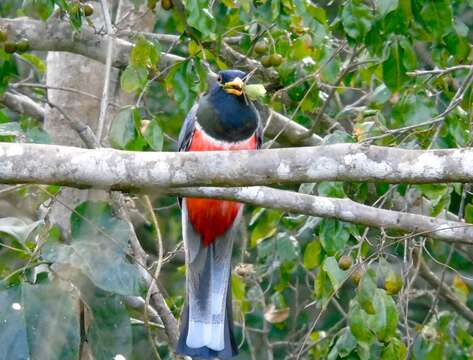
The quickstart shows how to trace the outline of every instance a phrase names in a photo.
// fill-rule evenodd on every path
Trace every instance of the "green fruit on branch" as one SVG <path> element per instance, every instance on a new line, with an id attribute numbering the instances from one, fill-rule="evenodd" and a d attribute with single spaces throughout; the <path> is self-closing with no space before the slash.
<path id="1" fill-rule="evenodd" d="M 85 16 L 87 17 L 91 16 L 94 12 L 94 9 L 92 5 L 90 4 L 85 4 L 83 7 L 83 11 Z"/>
<path id="2" fill-rule="evenodd" d="M 266 55 L 261 58 L 261 64 L 265 67 L 271 67 L 272 65 L 271 60 L 271 56 L 267 55 Z"/>
<path id="3" fill-rule="evenodd" d="M 147 6 L 150 10 L 154 10 L 157 4 L 157 0 L 148 0 L 147 2 Z"/>
<path id="4" fill-rule="evenodd" d="M 17 51 L 17 44 L 13 42 L 5 42 L 4 45 L 4 51 L 7 53 L 11 54 Z"/>
<path id="5" fill-rule="evenodd" d="M 352 259 L 351 257 L 347 255 L 342 255 L 344 256 L 341 256 L 338 262 L 338 265 L 340 269 L 344 270 L 348 270 L 352 265 Z"/>
<path id="6" fill-rule="evenodd" d="M 267 41 L 263 39 L 264 40 L 259 40 L 255 45 L 254 49 L 257 54 L 265 54 L 268 50 L 269 46 Z"/>
<path id="7" fill-rule="evenodd" d="M 173 4 L 171 0 L 161 0 L 161 7 L 165 10 L 169 10 L 173 8 Z"/>
<path id="8" fill-rule="evenodd" d="M 282 64 L 283 60 L 283 57 L 279 54 L 276 53 L 272 54 L 270 58 L 271 64 L 271 65 L 276 67 Z"/>
<path id="9" fill-rule="evenodd" d="M 401 289 L 403 285 L 403 283 L 402 279 L 399 274 L 393 271 L 386 276 L 385 280 L 384 287 L 386 291 L 389 295 L 394 295 L 398 293 Z"/>

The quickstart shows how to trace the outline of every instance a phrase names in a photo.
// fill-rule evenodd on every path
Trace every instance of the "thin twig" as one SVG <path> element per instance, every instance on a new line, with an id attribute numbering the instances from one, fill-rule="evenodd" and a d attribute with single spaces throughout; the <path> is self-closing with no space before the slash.
<path id="1" fill-rule="evenodd" d="M 109 98 L 108 100 L 109 94 L 110 80 L 112 64 L 113 50 L 114 39 L 112 37 L 112 32 L 113 32 L 110 14 L 107 0 L 101 0 L 101 4 L 104 18 L 107 35 L 107 49 L 105 65 L 105 70 L 103 91 L 101 101 L 99 119 L 97 131 L 97 138 L 100 143 L 101 140 L 107 113 Z"/>

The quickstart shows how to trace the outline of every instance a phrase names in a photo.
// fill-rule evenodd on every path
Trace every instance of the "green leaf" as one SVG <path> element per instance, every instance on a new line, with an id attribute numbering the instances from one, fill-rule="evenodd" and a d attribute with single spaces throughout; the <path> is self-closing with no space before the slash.
<path id="1" fill-rule="evenodd" d="M 139 122 L 139 110 L 133 107 L 126 107 L 121 109 L 115 118 L 112 122 L 109 135 L 109 139 L 112 147 L 119 149 L 128 149 L 137 138 L 138 136 L 136 128 L 136 123 Z"/>
<path id="2" fill-rule="evenodd" d="M 172 69 L 166 78 L 166 85 L 173 91 L 176 102 L 181 111 L 186 112 L 191 108 L 194 102 L 196 95 L 195 91 L 193 90 L 196 79 L 196 74 L 193 70 L 192 63 L 189 61 L 185 61 Z"/>
<path id="3" fill-rule="evenodd" d="M 4 360 L 25 359 L 32 358 L 42 360 L 57 360 L 78 358 L 80 339 L 79 328 L 78 299 L 71 289 L 65 289 L 56 283 L 39 285 L 32 285 L 25 283 L 20 286 L 0 290 L 0 324 L 8 324 L 0 327 L 0 359 Z"/>
<path id="4" fill-rule="evenodd" d="M 203 0 L 188 0 L 186 6 L 189 13 L 187 20 L 188 25 L 199 31 L 203 38 L 201 39 L 210 40 L 215 38 L 215 34 L 216 24 L 215 19 L 208 7 L 208 2 Z"/>
<path id="5" fill-rule="evenodd" d="M 473 204 L 467 204 L 465 207 L 465 213 L 464 217 L 466 222 L 468 223 L 472 223 L 473 225 Z"/>
<path id="6" fill-rule="evenodd" d="M 391 43 L 388 48 L 388 56 L 386 60 L 382 63 L 383 79 L 387 87 L 392 91 L 399 91 L 404 84 L 410 79 L 406 74 L 406 68 L 404 64 L 404 52 L 401 47 L 398 41 L 394 39 Z"/>
<path id="7" fill-rule="evenodd" d="M 53 263 L 53 268 L 60 268 L 65 265 L 79 270 L 85 275 L 98 287 L 106 291 L 123 295 L 141 295 L 145 287 L 138 266 L 129 262 L 127 258 L 128 244 L 130 236 L 130 230 L 126 222 L 113 216 L 110 206 L 104 202 L 86 202 L 77 207 L 71 217 L 71 229 L 72 241 L 71 245 L 55 244 L 46 244 L 42 253 L 44 259 Z"/>
<path id="8" fill-rule="evenodd" d="M 151 122 L 144 132 L 143 136 L 152 149 L 156 151 L 161 151 L 163 147 L 164 139 L 163 131 L 159 125 L 159 124 L 156 120 Z"/>
<path id="9" fill-rule="evenodd" d="M 401 127 L 413 125 L 426 121 L 437 115 L 437 111 L 431 100 L 423 93 L 418 93 L 420 94 L 403 96 L 399 102 L 395 104 L 392 111 L 393 123 L 394 127 Z"/>
<path id="10" fill-rule="evenodd" d="M 21 359 L 28 359 L 30 356 L 28 345 L 27 334 L 24 316 L 24 310 L 21 298 L 21 287 L 13 287 L 8 289 L 0 291 L 0 324 L 7 324 L 7 326 L 0 326 L 0 350 L 0 360 Z"/>
<path id="11" fill-rule="evenodd" d="M 50 245 L 46 244 L 44 248 L 43 255 L 44 259 L 53 263 L 52 268 L 60 272 L 64 266 L 71 267 L 80 271 L 92 281 L 97 287 L 110 292 L 123 295 L 142 295 L 145 290 L 145 285 L 137 265 L 130 264 L 124 251 L 107 242 L 103 239 L 96 239 L 76 241 L 70 245 L 54 244 Z"/>
<path id="12" fill-rule="evenodd" d="M 452 25 L 452 10 L 451 5 L 449 0 L 427 0 L 424 4 L 420 12 L 421 17 L 424 25 L 428 32 L 430 32 L 436 39 L 440 39 L 442 36 L 448 32 Z"/>
<path id="13" fill-rule="evenodd" d="M 33 285 L 22 284 L 22 303 L 24 306 L 24 314 L 29 350 L 35 359 L 44 359 L 53 360 L 72 359 L 78 357 L 80 339 L 79 328 L 78 297 L 69 289 L 62 288 L 54 284 Z"/>
<path id="14" fill-rule="evenodd" d="M 320 268 L 316 276 L 316 278 L 314 284 L 314 291 L 316 298 L 323 300 L 325 300 L 329 298 L 332 294 L 333 290 L 330 279 L 326 271 L 325 271 L 321 268 Z"/>
<path id="15" fill-rule="evenodd" d="M 337 360 L 339 356 L 343 358 L 349 355 L 356 347 L 357 343 L 357 339 L 353 335 L 348 327 L 341 330 L 341 334 L 338 338 L 335 344 L 328 355 L 327 360 Z"/>
<path id="16" fill-rule="evenodd" d="M 348 34 L 348 36 L 357 41 L 361 41 L 371 28 L 372 24 L 373 16 L 369 7 L 365 5 L 360 1 L 354 0 L 350 0 L 343 6 L 342 15 L 342 23 L 346 33 Z"/>
<path id="17" fill-rule="evenodd" d="M 306 2 L 306 8 L 309 14 L 316 20 L 320 23 L 324 25 L 327 23 L 327 17 L 325 9 L 321 7 L 315 5 L 310 2 Z"/>
<path id="18" fill-rule="evenodd" d="M 399 4 L 399 0 L 377 0 L 378 5 L 377 8 L 381 16 L 384 16 L 390 12 L 396 9 L 398 9 L 397 8 Z"/>
<path id="19" fill-rule="evenodd" d="M 136 92 L 144 87 L 147 82 L 148 74 L 147 69 L 143 66 L 138 66 L 131 64 L 126 67 L 126 68 L 121 75 L 120 81 L 122 89 L 126 92 L 131 93 Z"/>
<path id="20" fill-rule="evenodd" d="M 46 65 L 45 63 L 42 59 L 35 55 L 28 53 L 25 53 L 18 55 L 19 56 L 25 60 L 30 63 L 37 69 L 40 74 L 44 74 L 46 71 Z"/>
<path id="21" fill-rule="evenodd" d="M 343 186 L 343 182 L 327 181 L 323 181 L 319 183 L 318 187 L 318 191 L 319 195 L 323 196 L 339 198 L 343 198 L 347 196 L 346 195 Z"/>
<path id="22" fill-rule="evenodd" d="M 353 137 L 351 135 L 344 131 L 340 130 L 335 130 L 335 131 L 331 133 L 324 137 L 323 142 L 324 145 L 343 143 L 354 143 Z M 343 191 L 343 186 L 342 189 Z"/>
<path id="23" fill-rule="evenodd" d="M 275 210 L 269 209 L 256 209 L 253 216 L 250 222 L 250 226 L 252 229 L 250 240 L 251 246 L 256 246 L 260 242 L 265 239 L 272 236 L 276 233 L 278 224 L 282 216 L 281 212 Z"/>
<path id="24" fill-rule="evenodd" d="M 86 297 L 86 302 L 92 313 L 92 318 L 87 337 L 95 360 L 103 360 L 116 359 L 119 354 L 128 359 L 132 349 L 132 333 L 129 315 L 121 297 L 97 291 L 93 296 Z"/>
<path id="25" fill-rule="evenodd" d="M 370 314 L 374 314 L 376 312 L 375 305 L 374 300 L 375 302 L 374 296 L 377 289 L 376 278 L 376 274 L 374 270 L 370 268 L 364 274 L 358 286 L 357 291 L 357 298 L 360 305 L 366 313 Z"/>
<path id="26" fill-rule="evenodd" d="M 406 37 L 401 37 L 399 43 L 400 46 L 402 51 L 401 50 L 402 62 L 404 67 L 407 71 L 411 71 L 416 69 L 417 67 L 417 60 L 415 51 L 412 45 L 407 39 Z"/>
<path id="27" fill-rule="evenodd" d="M 276 253 L 278 257 L 281 262 L 288 262 L 296 260 L 299 256 L 300 251 L 298 242 L 296 238 L 286 233 L 279 233 L 276 237 L 275 242 L 276 240 Z"/>
<path id="28" fill-rule="evenodd" d="M 109 239 L 116 246 L 125 250 L 127 248 L 130 235 L 130 230 L 128 225 L 125 221 L 114 216 L 111 206 L 106 201 L 99 201 L 95 202 L 89 201 L 83 203 L 76 207 L 70 218 L 71 224 L 71 234 L 73 241 L 91 241 L 96 238 L 105 239 Z"/>
<path id="29" fill-rule="evenodd" d="M 308 243 L 304 251 L 304 256 L 303 263 L 305 268 L 309 270 L 310 270 L 320 265 L 321 259 L 321 245 L 319 241 L 315 240 Z"/>
<path id="30" fill-rule="evenodd" d="M 406 358 L 407 352 L 407 348 L 404 343 L 400 340 L 396 338 L 392 338 L 389 343 L 383 350 L 381 356 L 381 360 L 403 360 Z"/>
<path id="31" fill-rule="evenodd" d="M 329 256 L 335 255 L 336 253 L 344 248 L 350 237 L 350 234 L 347 228 L 343 222 L 333 219 L 326 218 L 321 221 L 319 225 L 319 234 L 321 243 L 324 249 Z"/>
<path id="32" fill-rule="evenodd" d="M 416 188 L 420 190 L 422 194 L 428 198 L 430 200 L 438 198 L 448 193 L 450 187 L 446 184 L 420 184 L 415 186 Z"/>
<path id="33" fill-rule="evenodd" d="M 376 289 L 376 294 L 374 297 L 374 302 L 375 314 L 370 319 L 369 323 L 370 327 L 375 333 L 380 341 L 385 342 L 395 335 L 398 321 L 398 314 L 396 306 L 391 296 L 387 295 L 383 289 Z"/>
<path id="34" fill-rule="evenodd" d="M 366 312 L 362 309 L 360 305 L 355 299 L 350 300 L 348 317 L 349 327 L 351 332 L 358 341 L 370 344 L 374 340 L 375 336 L 367 326 L 367 320 L 368 316 Z"/>
<path id="35" fill-rule="evenodd" d="M 11 217 L 5 218 L 0 218 L 0 232 L 5 233 L 13 237 L 20 242 L 24 244 L 30 235 L 39 225 L 43 223 L 43 220 L 33 222 L 27 221 L 23 219 Z"/>
<path id="36" fill-rule="evenodd" d="M 54 2 L 49 0 L 23 0 L 22 8 L 25 13 L 26 14 L 32 17 L 39 18 L 42 20 L 46 20 L 52 13 L 54 9 Z"/>
<path id="37" fill-rule="evenodd" d="M 232 274 L 231 281 L 232 294 L 235 300 L 242 302 L 245 300 L 246 296 L 246 288 L 245 283 L 242 278 L 234 274 Z"/>
<path id="38" fill-rule="evenodd" d="M 330 257 L 325 259 L 322 266 L 323 270 L 327 273 L 333 288 L 336 292 L 340 288 L 347 278 L 347 271 L 341 270 L 335 257 Z"/>
<path id="39" fill-rule="evenodd" d="M 142 37 L 140 37 L 135 44 L 131 52 L 130 57 L 130 62 L 134 67 L 139 68 L 151 67 L 155 68 L 159 60 L 159 53 L 157 48 L 154 43 L 151 42 Z"/>

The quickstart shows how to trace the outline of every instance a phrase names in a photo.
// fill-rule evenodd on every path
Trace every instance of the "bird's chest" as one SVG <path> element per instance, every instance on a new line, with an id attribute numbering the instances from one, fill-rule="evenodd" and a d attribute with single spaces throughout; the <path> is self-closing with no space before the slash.
<path id="1" fill-rule="evenodd" d="M 201 235 L 204 246 L 208 246 L 218 237 L 224 235 L 227 230 L 231 227 L 237 216 L 241 206 L 239 202 L 198 198 L 187 198 L 186 203 L 189 219 L 195 231 Z M 224 150 L 228 151 L 243 150 L 255 150 L 257 145 L 256 136 L 254 135 L 242 141 L 232 143 L 216 140 L 207 134 L 197 125 L 192 138 L 188 151 L 215 151 Z"/>

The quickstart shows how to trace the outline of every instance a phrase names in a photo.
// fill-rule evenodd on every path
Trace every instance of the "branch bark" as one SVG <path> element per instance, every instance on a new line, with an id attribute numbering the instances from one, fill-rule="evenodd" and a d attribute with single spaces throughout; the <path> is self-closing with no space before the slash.
<path id="1" fill-rule="evenodd" d="M 182 188 L 165 190 L 173 195 L 234 200 L 268 208 L 274 208 L 289 212 L 321 217 L 328 217 L 359 224 L 392 230 L 396 230 L 418 234 L 451 242 L 462 242 L 473 245 L 473 225 L 420 215 L 376 208 L 357 203 L 347 198 L 343 199 L 321 197 L 264 187 L 249 187 L 245 188 Z"/>
<path id="2" fill-rule="evenodd" d="M 20 114 L 27 115 L 42 121 L 44 117 L 45 113 L 44 107 L 37 103 L 29 97 L 25 95 L 12 93 L 14 92 L 7 91 L 2 95 L 0 97 L 0 103 L 12 110 Z"/>
<path id="3" fill-rule="evenodd" d="M 399 183 L 473 182 L 473 149 L 413 150 L 353 144 L 339 144 L 315 147 L 275 149 L 254 151 L 172 153 L 174 152 L 131 152 L 108 149 L 91 150 L 79 148 L 50 145 L 7 143 L 0 143 L 0 183 L 16 184 L 21 183 L 35 183 L 122 190 L 149 189 L 160 187 L 191 186 L 235 186 L 314 182 L 326 180 L 343 181 L 363 181 Z"/>

